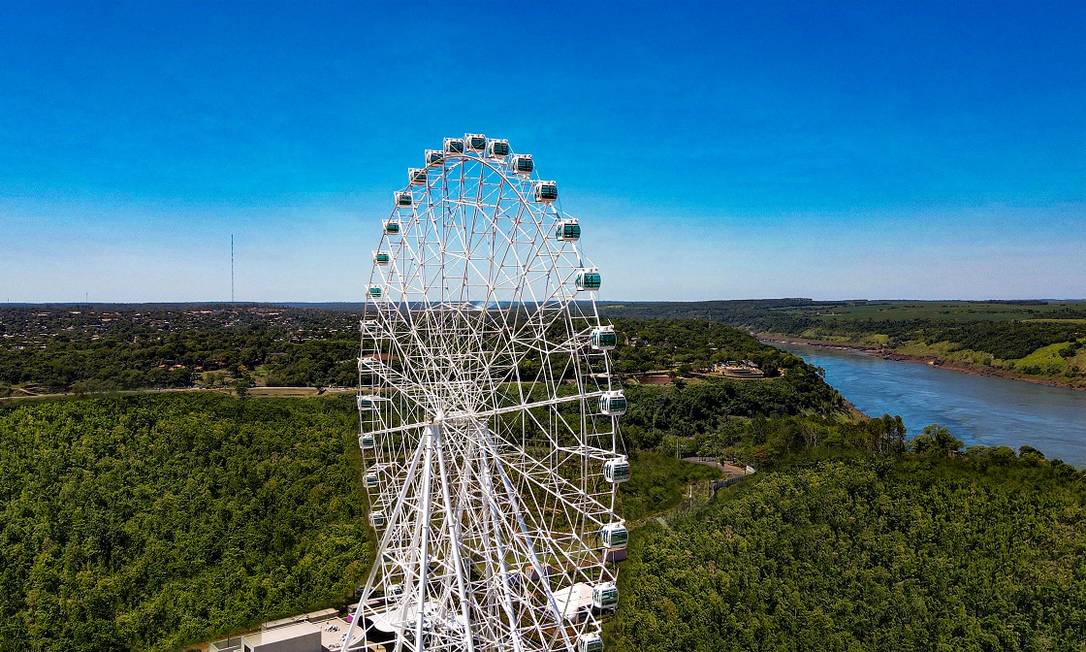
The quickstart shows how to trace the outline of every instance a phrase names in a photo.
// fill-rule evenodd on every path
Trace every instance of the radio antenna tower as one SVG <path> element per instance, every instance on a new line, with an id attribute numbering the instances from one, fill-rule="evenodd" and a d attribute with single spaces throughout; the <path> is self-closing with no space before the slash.
<path id="1" fill-rule="evenodd" d="M 230 240 L 230 264 L 231 276 L 230 274 L 231 289 L 230 302 L 234 303 L 235 299 L 234 284 L 234 237 L 231 233 Z"/>

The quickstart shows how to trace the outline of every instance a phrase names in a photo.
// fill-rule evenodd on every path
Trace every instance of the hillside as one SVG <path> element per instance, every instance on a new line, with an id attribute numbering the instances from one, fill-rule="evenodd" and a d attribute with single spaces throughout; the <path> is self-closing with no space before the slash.
<path id="1" fill-rule="evenodd" d="M 672 519 L 666 528 L 655 525 L 637 532 L 620 579 L 621 607 L 608 632 L 610 649 L 650 652 L 681 650 L 1082 650 L 1086 631 L 1086 479 L 1065 466 L 1052 467 L 1030 456 L 1002 456 L 994 463 L 981 451 L 965 460 L 856 458 L 809 463 L 759 474 L 720 495 L 707 508 Z"/>
<path id="2" fill-rule="evenodd" d="M 615 355 L 631 381 L 623 429 L 635 477 L 621 488 L 622 511 L 634 529 L 629 559 L 620 573 L 622 601 L 608 632 L 608 650 L 925 649 L 1075 649 L 1086 636 L 1086 474 L 1029 450 L 971 448 L 962 454 L 952 434 L 935 427 L 908 443 L 900 418 L 859 419 L 811 366 L 718 322 L 620 319 L 623 342 Z M 241 398 L 206 392 L 61 399 L 0 404 L 0 650 L 169 650 L 239 630 L 279 616 L 346 602 L 366 571 L 371 552 L 355 437 L 358 416 L 350 396 L 306 398 Z M 706 483 L 717 471 L 673 459 L 677 451 L 754 464 L 759 471 L 707 503 Z M 697 370 L 736 356 L 757 361 L 768 373 L 758 381 L 721 378 Z M 674 369 L 679 377 L 668 385 L 637 384 L 639 373 L 660 367 Z"/>
<path id="3" fill-rule="evenodd" d="M 230 389 L 240 386 L 353 386 L 357 383 L 358 313 L 309 307 L 222 305 L 49 306 L 0 308 L 0 397 L 69 392 L 79 393 L 148 389 Z M 800 358 L 759 343 L 748 335 L 722 324 L 702 320 L 616 319 L 615 328 L 622 337 L 613 355 L 615 371 L 630 377 L 652 370 L 671 370 L 684 376 L 730 359 L 750 359 L 761 366 L 773 378 L 783 370 L 805 367 Z"/>
<path id="4" fill-rule="evenodd" d="M 864 348 L 884 355 L 927 361 L 951 368 L 1060 385 L 1086 388 L 1086 302 L 1032 301 L 857 301 L 817 302 L 801 299 L 777 300 L 607 304 L 600 310 L 608 316 L 647 318 L 699 318 L 722 322 L 759 333 L 770 338 L 800 338 L 811 343 Z"/>

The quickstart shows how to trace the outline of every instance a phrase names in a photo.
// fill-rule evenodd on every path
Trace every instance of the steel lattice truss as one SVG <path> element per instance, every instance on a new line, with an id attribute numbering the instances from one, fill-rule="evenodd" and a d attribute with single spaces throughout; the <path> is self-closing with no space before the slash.
<path id="1" fill-rule="evenodd" d="M 374 260 L 361 327 L 360 386 L 361 445 L 373 527 L 379 539 L 375 563 L 344 641 L 344 649 L 493 651 L 601 650 L 600 619 L 613 609 L 617 596 L 613 555 L 625 546 L 626 529 L 614 512 L 617 483 L 629 476 L 618 433 L 616 417 L 625 410 L 625 399 L 611 383 L 609 351 L 614 345 L 614 332 L 600 323 L 594 300 L 600 277 L 578 250 L 579 223 L 558 211 L 556 184 L 536 178 L 530 157 L 510 153 L 506 142 L 469 134 L 463 139 L 446 139 L 443 150 L 427 150 L 425 167 L 409 171 L 407 186 L 397 194 Z"/>

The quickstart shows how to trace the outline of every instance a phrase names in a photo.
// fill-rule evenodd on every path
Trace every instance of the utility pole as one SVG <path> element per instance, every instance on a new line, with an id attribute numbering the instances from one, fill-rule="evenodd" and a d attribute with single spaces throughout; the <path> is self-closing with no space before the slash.
<path id="1" fill-rule="evenodd" d="M 234 237 L 231 233 L 230 240 L 230 275 L 231 287 L 230 302 L 234 303 L 235 299 L 234 268 Z"/>

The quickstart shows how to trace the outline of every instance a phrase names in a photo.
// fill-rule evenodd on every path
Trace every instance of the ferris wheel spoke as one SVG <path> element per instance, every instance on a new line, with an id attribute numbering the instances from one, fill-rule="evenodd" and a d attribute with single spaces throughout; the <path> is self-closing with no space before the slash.
<path id="1" fill-rule="evenodd" d="M 527 504 L 515 487 L 505 469 L 506 465 L 499 454 L 493 447 L 493 439 L 488 432 L 487 437 L 491 444 L 490 451 L 495 461 L 495 467 L 501 476 L 502 482 L 514 508 L 513 513 L 522 536 L 528 547 L 534 570 L 542 577 L 545 571 L 540 564 L 534 541 L 538 538 L 547 552 L 565 557 L 568 562 L 576 563 L 567 550 L 554 544 L 545 537 L 551 533 L 537 521 L 538 508 L 535 513 L 524 508 Z M 557 603 L 549 586 L 544 586 L 549 606 L 557 622 L 561 622 L 563 615 L 557 607 Z M 534 527 L 534 531 L 545 536 L 535 536 L 527 525 L 530 518 Z"/>
<path id="2" fill-rule="evenodd" d="M 517 626 L 519 620 L 516 616 L 513 607 L 513 599 L 514 591 L 510 584 L 512 576 L 507 563 L 508 553 L 499 532 L 499 525 L 502 521 L 497 505 L 493 502 L 494 488 L 487 465 L 482 465 L 479 475 L 482 484 L 483 494 L 489 514 L 488 531 L 497 559 L 497 563 L 500 573 L 497 579 L 499 587 L 499 593 L 506 615 L 515 650 L 522 650 L 523 646 Z"/>
<path id="3" fill-rule="evenodd" d="M 508 467 L 514 469 L 524 479 L 537 488 L 544 491 L 559 502 L 573 504 L 562 491 L 566 491 L 578 498 L 582 505 L 590 505 L 594 514 L 585 515 L 602 527 L 606 523 L 594 515 L 596 513 L 609 513 L 610 509 L 591 496 L 583 493 L 580 489 L 565 479 L 551 473 L 549 468 L 533 458 L 525 456 L 515 463 L 510 461 Z M 518 446 L 490 430 L 498 442 L 511 448 Z M 540 476 L 549 478 L 551 482 L 544 482 L 539 479 Z"/>
<path id="4" fill-rule="evenodd" d="M 450 480 L 445 461 L 444 450 L 445 446 L 443 439 L 439 439 L 437 447 L 437 456 L 440 478 L 443 506 L 446 517 L 443 522 L 447 530 L 455 573 L 456 586 L 465 628 L 469 633 L 471 629 L 471 610 L 468 598 L 465 575 L 461 553 L 461 540 L 460 521 L 450 517 L 457 512 L 453 511 L 450 489 Z M 472 636 L 468 635 L 464 637 L 465 648 L 467 652 L 474 652 L 474 642 Z"/>
<path id="5" fill-rule="evenodd" d="M 556 406 L 566 403 L 581 401 L 590 398 L 602 396 L 605 392 L 598 391 L 588 393 L 554 398 L 480 411 L 453 413 L 446 415 L 446 419 L 470 419 L 476 421 L 499 415 L 522 412 L 538 408 Z"/>

